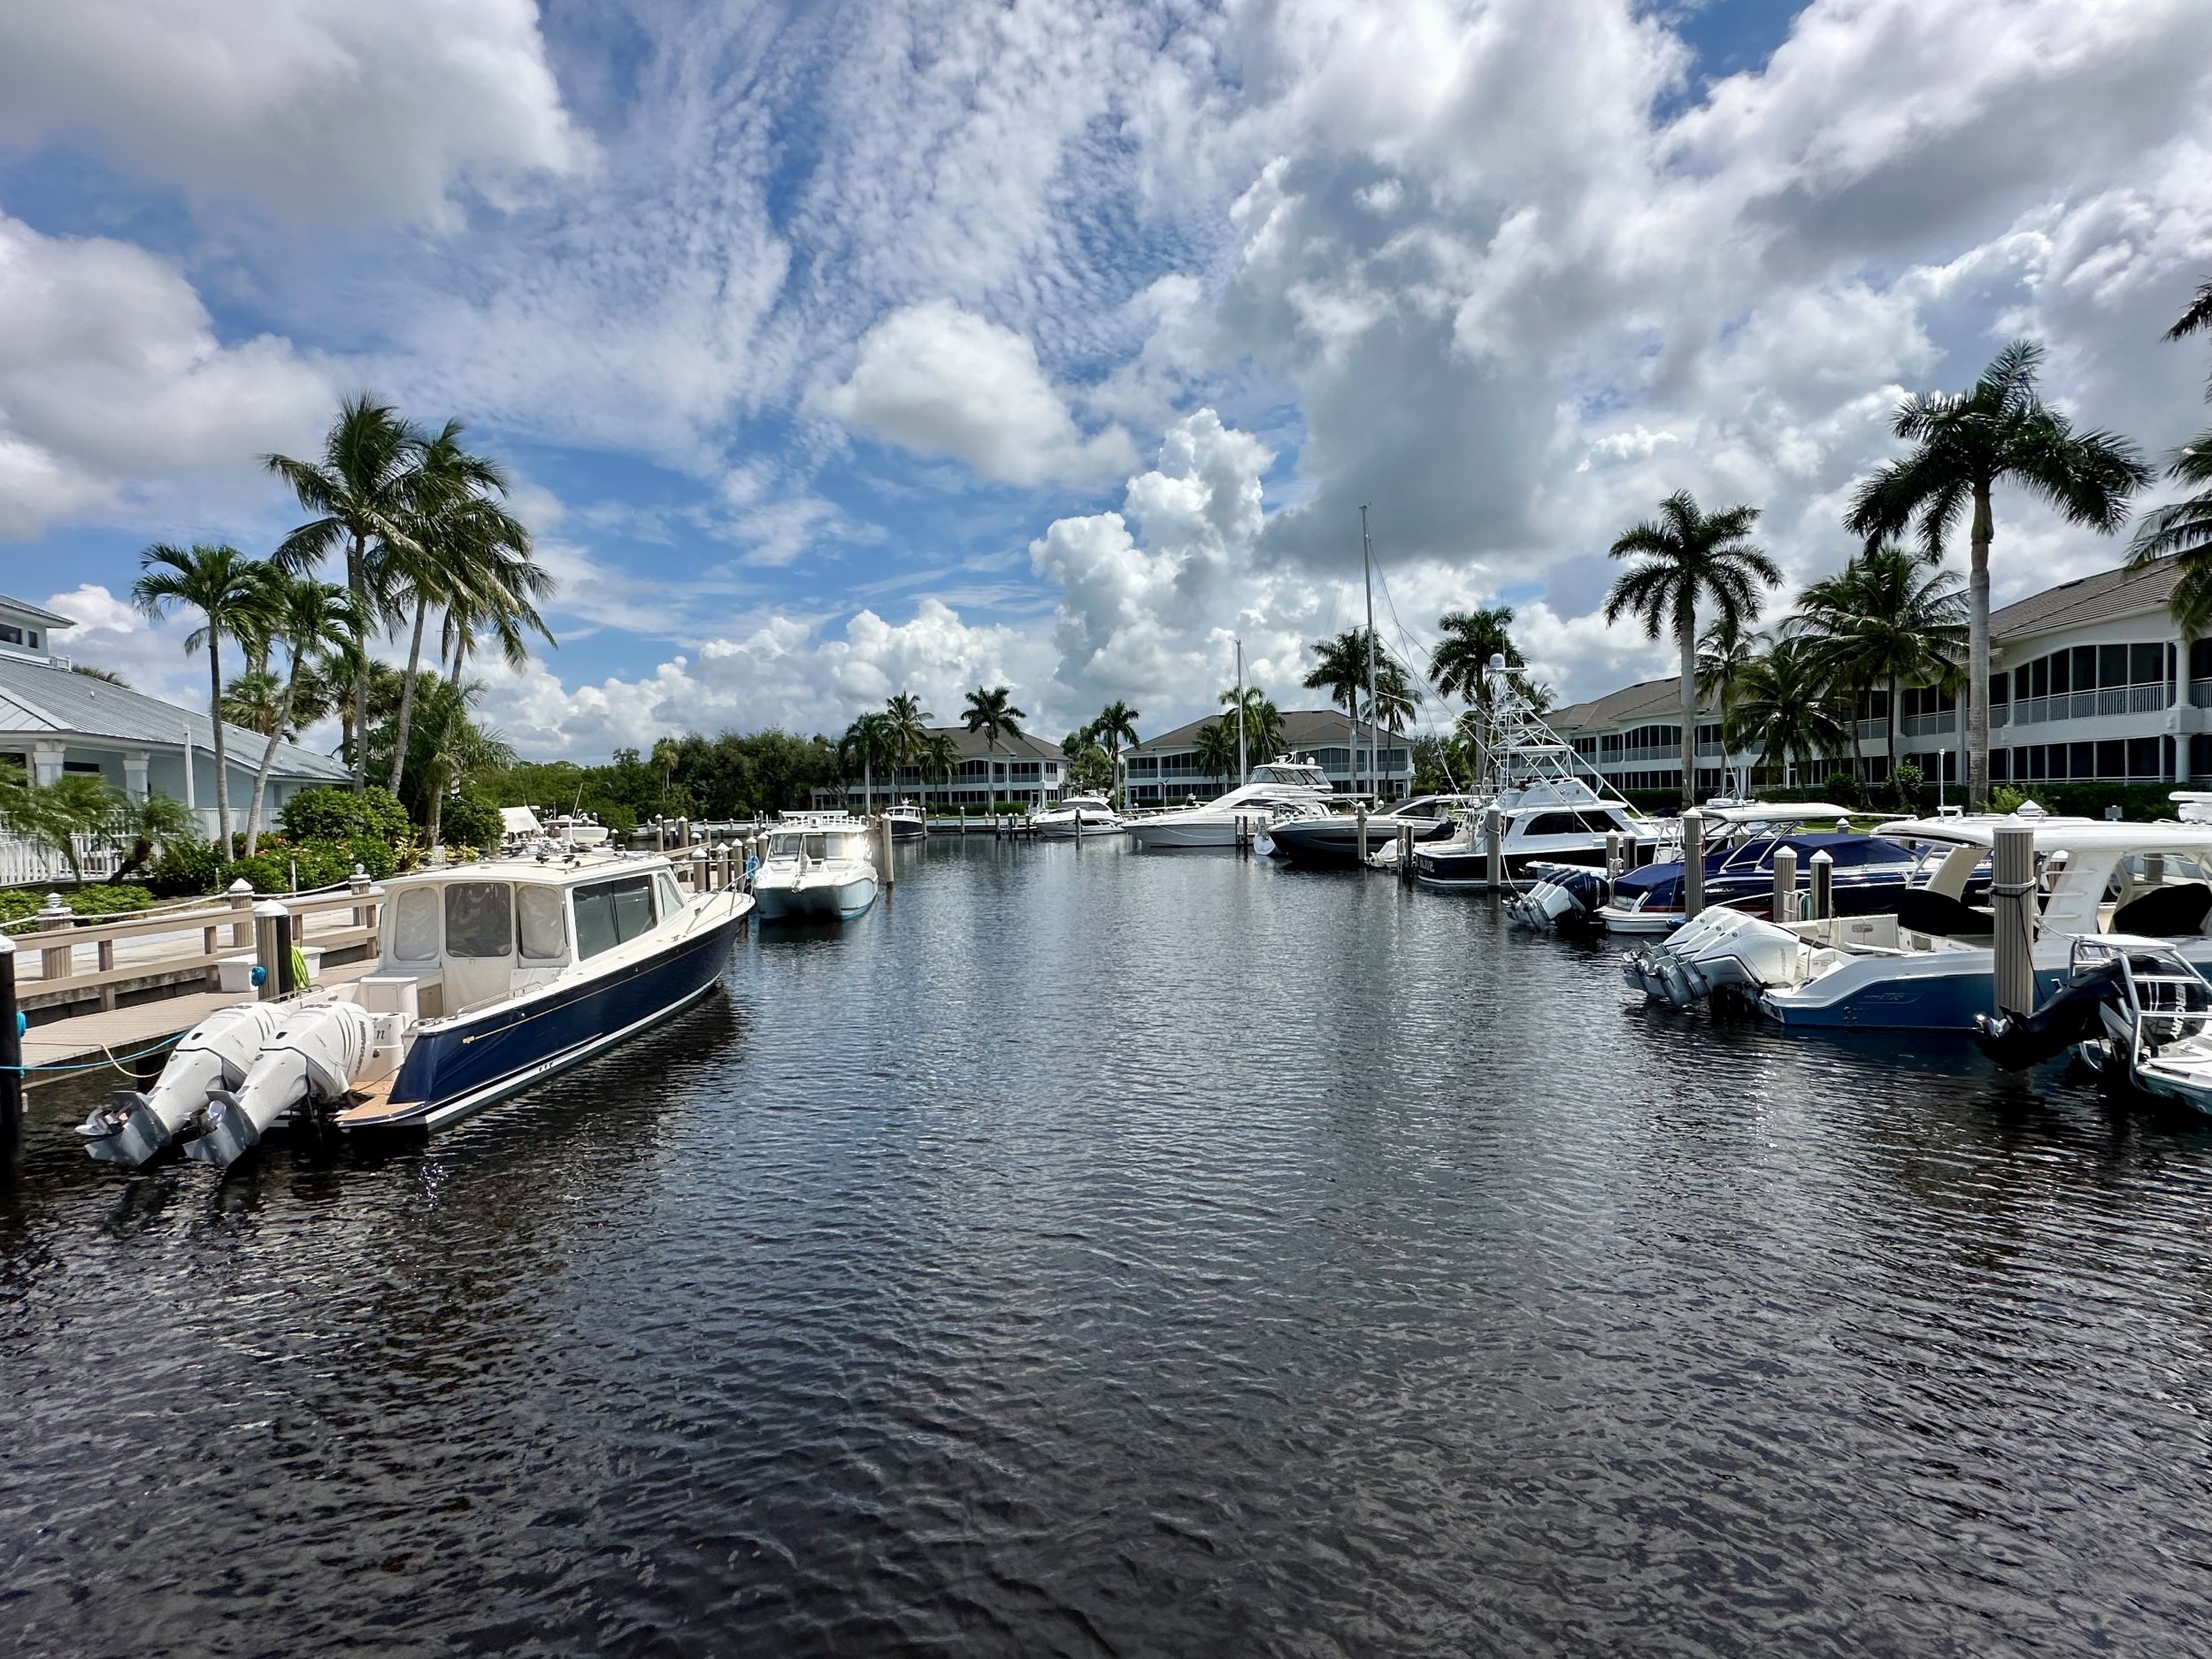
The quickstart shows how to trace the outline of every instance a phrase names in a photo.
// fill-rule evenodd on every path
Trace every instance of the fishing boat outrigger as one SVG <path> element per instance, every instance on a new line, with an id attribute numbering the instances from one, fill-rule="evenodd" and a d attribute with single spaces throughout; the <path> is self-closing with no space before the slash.
<path id="1" fill-rule="evenodd" d="M 637 1034 L 693 1002 L 719 981 L 753 899 L 734 887 L 685 897 L 665 856 L 565 849 L 543 843 L 534 852 L 400 877 L 386 884 L 376 971 L 346 985 L 220 1009 L 182 1037 L 151 1089 L 119 1092 L 78 1128 L 94 1158 L 135 1167 L 182 1135 L 188 1156 L 220 1166 L 234 1162 L 280 1121 L 306 1114 L 348 1130 L 437 1130 Z"/>

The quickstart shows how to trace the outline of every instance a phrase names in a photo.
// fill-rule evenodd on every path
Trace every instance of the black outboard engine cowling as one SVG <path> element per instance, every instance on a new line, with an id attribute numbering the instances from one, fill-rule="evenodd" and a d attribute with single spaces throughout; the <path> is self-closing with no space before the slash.
<path id="1" fill-rule="evenodd" d="M 1555 884 L 1566 889 L 1575 901 L 1574 905 L 1560 912 L 1554 919 L 1554 926 L 1562 932 L 1595 932 L 1603 926 L 1600 913 L 1610 896 L 1610 882 L 1601 872 L 1594 869 L 1552 876 Z"/>
<path id="2" fill-rule="evenodd" d="M 2001 1070 L 2021 1071 L 2049 1059 L 2080 1043 L 2102 1036 L 2101 1010 L 2119 1000 L 2122 964 L 2114 961 L 2083 970 L 2032 1013 L 2021 1016 L 1976 1015 L 1973 1039 L 1985 1056 Z"/>

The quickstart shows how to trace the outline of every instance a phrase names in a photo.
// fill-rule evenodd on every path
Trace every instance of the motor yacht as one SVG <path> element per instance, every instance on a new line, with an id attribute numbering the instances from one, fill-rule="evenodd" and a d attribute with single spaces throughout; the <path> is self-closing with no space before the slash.
<path id="1" fill-rule="evenodd" d="M 1334 795 L 1326 775 L 1316 762 L 1284 757 L 1253 767 L 1248 781 L 1202 805 L 1133 817 L 1126 822 L 1130 839 L 1141 849 L 1170 849 L 1234 847 L 1239 841 L 1282 821 L 1324 817 Z"/>
<path id="2" fill-rule="evenodd" d="M 883 815 L 889 825 L 892 840 L 895 842 L 924 841 L 927 833 L 926 817 L 922 808 L 910 801 L 902 801 L 886 809 Z"/>
<path id="3" fill-rule="evenodd" d="M 1452 833 L 1455 826 L 1455 811 L 1464 813 L 1474 807 L 1474 797 L 1460 795 L 1431 795 L 1409 798 L 1369 814 L 1364 822 L 1365 847 L 1362 847 L 1362 825 L 1357 816 L 1339 811 L 1324 817 L 1288 818 L 1271 826 L 1268 832 L 1274 855 L 1300 866 L 1348 868 L 1395 846 L 1402 830 L 1411 828 L 1417 845 L 1436 841 Z"/>
<path id="4" fill-rule="evenodd" d="M 845 921 L 865 913 L 875 902 L 879 880 L 872 850 L 873 831 L 870 823 L 843 813 L 787 813 L 769 832 L 767 847 L 753 879 L 753 892 L 763 922 L 806 919 Z"/>
<path id="5" fill-rule="evenodd" d="M 1028 823 L 1034 835 L 1052 839 L 1069 839 L 1120 833 L 1125 823 L 1104 795 L 1094 792 L 1066 795 L 1057 805 L 1033 814 Z"/>
<path id="6" fill-rule="evenodd" d="M 310 1117 L 349 1132 L 440 1129 L 646 1030 L 703 995 L 720 980 L 753 899 L 735 887 L 685 896 L 669 859 L 659 856 L 571 850 L 546 841 L 534 852 L 419 872 L 384 884 L 376 971 L 348 984 L 219 1008 L 180 1039 L 150 1090 L 119 1092 L 77 1129 L 95 1159 L 136 1167 L 180 1138 L 193 1158 L 221 1166 L 235 1161 L 279 1125 Z"/>
<path id="7" fill-rule="evenodd" d="M 2113 932 L 2162 939 L 2194 964 L 2212 964 L 2212 823 L 2129 823 L 2048 816 L 2024 806 L 2019 813 L 1894 821 L 1877 829 L 1887 840 L 1929 844 L 1942 852 L 1927 880 L 1901 893 L 1893 911 L 1779 924 L 1725 909 L 1706 912 L 1678 930 L 1663 946 L 1624 957 L 1624 979 L 1651 999 L 1685 1005 L 1714 995 L 1734 996 L 1790 1027 L 1971 1031 L 1976 1016 L 1993 1007 L 1994 916 L 1970 901 L 1970 884 L 1985 879 L 1997 828 L 2010 825 L 2031 827 L 2038 865 L 2039 910 L 2032 958 L 2038 998 L 2055 991 L 2067 974 L 2073 940 Z"/>

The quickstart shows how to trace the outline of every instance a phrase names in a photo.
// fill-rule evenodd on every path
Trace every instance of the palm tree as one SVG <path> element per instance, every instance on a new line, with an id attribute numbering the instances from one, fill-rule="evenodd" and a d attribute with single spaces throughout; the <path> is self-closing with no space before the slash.
<path id="1" fill-rule="evenodd" d="M 269 570 L 269 609 L 264 623 L 273 640 L 282 641 L 288 657 L 288 672 L 277 697 L 257 770 L 247 823 L 246 854 L 251 857 L 257 849 L 262 808 L 278 745 L 295 728 L 296 707 L 303 684 L 311 678 L 329 641 L 357 638 L 362 631 L 360 612 L 352 595 L 344 588 L 308 576 L 292 576 Z"/>
<path id="2" fill-rule="evenodd" d="M 1610 557 L 1640 560 L 1615 580 L 1603 611 L 1609 624 L 1626 614 L 1638 618 L 1654 641 L 1671 627 L 1680 657 L 1682 807 L 1694 806 L 1697 719 L 1696 618 L 1700 599 L 1709 601 L 1719 618 L 1748 623 L 1760 614 L 1763 588 L 1778 584 L 1782 574 L 1771 558 L 1748 540 L 1759 510 L 1744 504 L 1707 515 L 1686 490 L 1680 490 L 1662 503 L 1658 518 L 1638 524 L 1616 539 L 1609 549 Z"/>
<path id="3" fill-rule="evenodd" d="M 1247 756 L 1267 759 L 1281 753 L 1285 743 L 1283 718 L 1274 703 L 1256 687 L 1246 686 L 1240 693 L 1234 688 L 1222 692 L 1219 702 L 1229 712 L 1222 718 L 1234 734 L 1238 714 L 1241 711 Z"/>
<path id="4" fill-rule="evenodd" d="M 900 770 L 914 765 L 931 733 L 926 723 L 935 716 L 921 708 L 918 699 L 910 692 L 900 692 L 887 700 L 885 715 L 891 757 Z"/>
<path id="5" fill-rule="evenodd" d="M 1941 557 L 1946 534 L 1970 511 L 1968 791 L 1971 810 L 1985 810 L 1988 797 L 1989 553 L 1994 534 L 1993 491 L 2001 481 L 2016 484 L 2043 498 L 2068 521 L 2112 534 L 2125 522 L 2131 496 L 2148 484 L 2152 475 L 2131 442 L 2102 430 L 2080 431 L 2041 400 L 2037 378 L 2044 349 L 2035 342 L 2017 340 L 2005 347 L 1969 391 L 1962 395 L 1921 393 L 1899 407 L 1892 430 L 1915 446 L 1910 453 L 1885 465 L 1860 487 L 1845 523 L 1870 549 L 1904 533 L 1916 523 L 1923 551 L 1932 560 Z"/>
<path id="6" fill-rule="evenodd" d="M 1427 679 L 1446 696 L 1458 695 L 1476 711 L 1471 735 L 1476 755 L 1486 756 L 1495 693 L 1487 673 L 1493 657 L 1502 657 L 1509 670 L 1525 667 L 1525 660 L 1507 631 L 1514 618 L 1512 607 L 1499 604 L 1444 614 L 1438 622 L 1441 638 L 1431 655 Z"/>
<path id="7" fill-rule="evenodd" d="M 1930 567 L 1895 544 L 1886 544 L 1854 557 L 1839 574 L 1810 585 L 1801 596 L 1788 631 L 1801 641 L 1811 665 L 1836 685 L 1887 688 L 1887 760 L 1892 779 L 1898 773 L 1898 707 L 1901 687 L 1939 683 L 1956 675 L 1966 649 L 1966 604 L 1956 572 Z"/>
<path id="8" fill-rule="evenodd" d="M 1134 747 L 1140 742 L 1136 724 L 1141 715 L 1125 701 L 1118 699 L 1104 707 L 1089 726 L 1091 738 L 1105 749 L 1114 767 L 1116 790 L 1121 788 L 1121 757 L 1124 746 Z"/>
<path id="9" fill-rule="evenodd" d="M 1746 625 L 1743 618 L 1721 615 L 1709 626 L 1698 641 L 1696 676 L 1700 697 L 1711 699 L 1724 715 L 1733 695 L 1736 682 L 1746 665 L 1762 652 L 1763 642 L 1758 633 Z"/>
<path id="10" fill-rule="evenodd" d="M 963 719 L 969 733 L 981 732 L 986 737 L 993 773 L 988 790 L 993 808 L 996 805 L 995 771 L 995 745 L 1002 736 L 1017 737 L 1022 735 L 1019 722 L 1027 718 L 1025 711 L 1010 704 L 1010 688 L 1002 685 L 988 689 L 979 687 L 967 694 Z"/>
<path id="11" fill-rule="evenodd" d="M 2170 611 L 2185 634 L 2193 637 L 2212 629 L 2212 427 L 2205 428 L 2167 459 L 2167 475 L 2173 482 L 2193 489 L 2193 495 L 2147 514 L 2135 539 L 2129 567 L 2139 569 L 2161 557 L 2177 557 L 2182 568 L 2169 601 Z M 2212 280 L 2199 288 L 2194 301 L 2164 337 L 2177 342 L 2200 330 L 2212 332 Z M 2212 402 L 2212 381 L 2208 382 L 2207 399 Z"/>
<path id="12" fill-rule="evenodd" d="M 1841 698 L 1832 680 L 1800 639 L 1786 637 L 1744 665 L 1723 726 L 1726 748 L 1777 764 L 1786 785 L 1792 758 L 1824 758 L 1856 746 L 1851 709 Z"/>
<path id="13" fill-rule="evenodd" d="M 510 485 L 498 464 L 468 452 L 460 446 L 461 423 L 451 420 L 425 445 L 409 483 L 408 539 L 387 547 L 373 578 L 388 614 L 412 606 L 411 638 L 396 726 L 389 790 L 399 792 L 428 609 L 435 604 L 446 612 L 441 645 L 450 648 L 450 676 L 458 680 L 480 630 L 496 638 L 510 665 L 518 667 L 527 659 L 527 633 L 554 641 L 536 606 L 552 589 L 551 577 L 533 561 L 529 530 L 502 506 Z"/>
<path id="14" fill-rule="evenodd" d="M 113 828 L 121 802 L 116 793 L 97 776 L 67 772 L 50 784 L 38 784 L 13 767 L 0 772 L 0 821 L 25 840 L 49 847 L 68 862 L 74 881 L 81 887 L 84 878 L 81 837 Z"/>
<path id="15" fill-rule="evenodd" d="M 169 796 L 150 793 L 140 799 L 122 803 L 114 811 L 111 827 L 130 838 L 131 847 L 108 879 L 109 885 L 120 885 L 147 864 L 160 844 L 193 833 L 194 826 L 184 805 Z"/>
<path id="16" fill-rule="evenodd" d="M 393 409 L 362 393 L 344 401 L 317 461 L 304 461 L 273 453 L 263 457 L 265 467 L 289 485 L 303 510 L 318 516 L 289 533 L 277 550 L 276 561 L 294 572 L 311 569 L 332 551 L 343 549 L 348 589 L 365 613 L 372 607 L 373 561 L 392 549 L 414 548 L 411 527 L 418 498 L 414 475 L 420 464 L 426 440 Z M 357 667 L 351 700 L 349 747 L 355 789 L 365 790 L 368 714 L 365 658 Z"/>
<path id="17" fill-rule="evenodd" d="M 856 762 L 864 774 L 864 811 L 872 812 L 872 767 L 877 760 L 886 758 L 893 752 L 893 718 L 882 712 L 866 712 L 856 718 L 841 738 L 838 749 L 840 761 L 849 768 Z"/>
<path id="18" fill-rule="evenodd" d="M 1237 760 L 1237 742 L 1234 730 L 1228 722 L 1217 718 L 1202 724 L 1194 735 L 1194 757 L 1210 780 L 1217 783 L 1235 770 Z"/>
<path id="19" fill-rule="evenodd" d="M 496 729 L 479 725 L 474 713 L 485 689 L 480 681 L 456 682 L 426 676 L 419 690 L 416 721 L 411 734 L 408 766 L 425 791 L 427 845 L 441 845 L 443 802 L 455 787 L 473 774 L 511 768 L 516 764 L 515 752 Z"/>
<path id="20" fill-rule="evenodd" d="M 250 633 L 260 626 L 269 603 L 265 568 L 227 544 L 196 544 L 188 549 L 157 542 L 141 554 L 142 574 L 132 587 L 133 602 L 152 620 L 159 622 L 174 604 L 199 611 L 204 623 L 186 639 L 188 655 L 206 646 L 211 672 L 211 716 L 220 846 L 229 856 L 232 833 L 228 788 L 220 650 L 223 636 Z"/>
<path id="21" fill-rule="evenodd" d="M 949 797 L 952 790 L 954 778 L 964 761 L 957 741 L 948 733 L 934 732 L 926 736 L 917 756 L 918 764 L 925 778 L 934 776 L 944 779 Z M 926 811 L 926 791 L 925 787 L 925 808 Z"/>
<path id="22" fill-rule="evenodd" d="M 269 737 L 276 734 L 282 682 L 279 676 L 259 668 L 234 675 L 225 687 L 222 696 L 223 718 L 232 724 Z"/>

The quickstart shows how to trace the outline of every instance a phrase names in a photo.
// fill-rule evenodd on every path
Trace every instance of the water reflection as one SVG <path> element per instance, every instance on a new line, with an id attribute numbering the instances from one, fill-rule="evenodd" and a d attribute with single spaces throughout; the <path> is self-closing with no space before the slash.
<path id="1" fill-rule="evenodd" d="M 412 1148 L 293 1148 L 234 1171 L 90 1170 L 48 1108 L 0 1233 L 0 1377 L 19 1415 L 0 1503 L 15 1550 L 10 1617 L 27 1651 L 293 1650 L 365 1639 L 392 1647 L 702 1653 L 938 1647 L 984 1652 L 1987 1651 L 2091 1646 L 2177 1654 L 2202 1648 L 2203 1401 L 2212 1377 L 2205 1233 L 2212 1130 L 2108 1098 L 2062 1068 L 2007 1080 L 1940 1042 L 1801 1042 L 1755 1023 L 1651 1013 L 1623 999 L 1609 956 L 1510 933 L 1482 902 L 1215 855 L 1132 856 L 1117 841 L 1015 846 L 975 837 L 902 848 L 895 892 L 856 927 L 764 933 L 740 951 L 726 999 L 460 1133 Z"/>

